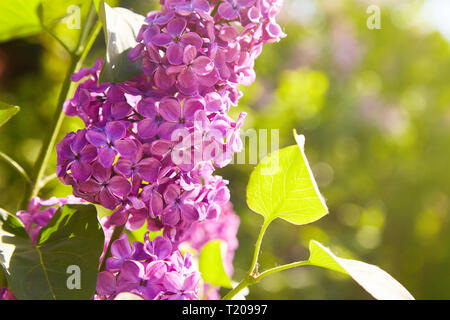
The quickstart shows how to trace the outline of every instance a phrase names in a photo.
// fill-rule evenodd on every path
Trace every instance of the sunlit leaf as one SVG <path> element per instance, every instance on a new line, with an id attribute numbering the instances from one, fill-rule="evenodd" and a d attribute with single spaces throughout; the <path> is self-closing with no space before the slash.
<path id="1" fill-rule="evenodd" d="M 16 296 L 21 299 L 91 299 L 95 291 L 99 260 L 104 244 L 104 237 L 101 227 L 98 222 L 95 207 L 91 205 L 66 205 L 61 209 L 57 211 L 46 227 L 41 230 L 35 246 L 32 242 L 20 220 L 13 216 L 8 214 L 6 221 L 0 223 L 0 246 L 2 250 L 3 260 L 2 265 L 6 271 L 8 283 Z M 69 288 L 67 281 L 71 275 L 68 269 L 71 265 L 80 269 L 80 288 Z"/>
<path id="2" fill-rule="evenodd" d="M 220 240 L 213 240 L 205 244 L 202 249 L 200 254 L 199 261 L 199 270 L 201 274 L 204 281 L 214 286 L 219 286 L 227 288 L 232 288 L 232 282 L 225 270 L 224 265 L 224 255 L 226 251 L 226 243 Z"/>
<path id="3" fill-rule="evenodd" d="M 14 106 L 10 105 L 0 102 L 0 127 L 5 124 L 8 120 L 20 111 L 20 109 L 18 106 Z"/>
<path id="4" fill-rule="evenodd" d="M 317 241 L 310 241 L 310 253 L 309 264 L 318 266 L 347 274 L 351 277 L 369 293 L 375 298 L 381 300 L 410 300 L 415 298 L 395 279 L 377 266 L 354 260 L 340 258 L 334 255 L 329 249 L 325 247 Z"/>
<path id="5" fill-rule="evenodd" d="M 137 45 L 136 40 L 137 35 L 144 21 L 145 17 L 135 13 L 127 9 L 118 7 L 112 8 L 103 1 L 95 1 L 99 16 L 103 24 L 106 42 L 106 61 L 101 73 L 100 78 L 100 82 L 122 82 L 130 79 L 142 73 L 142 69 L 140 61 L 133 63 L 128 58 L 128 54 L 129 50 Z"/>
<path id="6" fill-rule="evenodd" d="M 277 218 L 283 219 L 291 223 L 298 225 L 306 224 L 317 220 L 327 214 L 328 210 L 324 200 L 319 191 L 306 157 L 304 151 L 304 136 L 295 134 L 298 145 L 286 147 L 267 156 L 260 162 L 252 173 L 247 188 L 247 203 L 250 209 L 264 216 L 266 221 L 271 221 Z"/>
<path id="7" fill-rule="evenodd" d="M 4 0 L 0 2 L 0 42 L 7 41 L 16 38 L 25 37 L 33 34 L 38 33 L 42 30 L 38 15 L 37 14 L 37 9 L 42 0 L 18 0 L 12 1 Z"/>
<path id="8" fill-rule="evenodd" d="M 17 0 L 13 1 L 0 1 L 0 42 L 2 42 L 17 38 L 29 36 L 40 33 L 44 30 L 49 32 L 68 48 L 72 52 L 76 50 L 82 29 L 85 25 L 88 14 L 92 1 L 90 0 Z"/>

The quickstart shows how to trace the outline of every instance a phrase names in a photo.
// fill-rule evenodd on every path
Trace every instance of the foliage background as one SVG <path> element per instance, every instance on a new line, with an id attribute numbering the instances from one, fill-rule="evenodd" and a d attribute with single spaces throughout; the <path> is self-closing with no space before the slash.
<path id="1" fill-rule="evenodd" d="M 266 46 L 256 65 L 257 81 L 251 86 L 243 89 L 244 97 L 233 111 L 233 118 L 241 111 L 249 112 L 245 128 L 280 129 L 280 147 L 293 144 L 292 127 L 306 135 L 306 152 L 331 213 L 316 223 L 299 227 L 278 220 L 269 228 L 262 247 L 261 264 L 263 268 L 307 258 L 306 245 L 311 238 L 330 246 L 337 255 L 357 258 L 382 267 L 402 283 L 418 299 L 450 299 L 450 170 L 450 48 L 448 39 L 434 27 L 425 13 L 437 8 L 439 14 L 449 16 L 450 10 L 443 0 L 405 1 L 383 0 L 363 1 L 285 0 L 281 22 L 288 36 L 279 43 Z M 0 44 L 0 101 L 23 107 L 21 112 L 0 129 L 0 149 L 29 169 L 36 157 L 55 109 L 56 98 L 66 69 L 68 58 L 61 47 L 50 36 L 41 35 Z M 311 266 L 275 274 L 251 288 L 249 299 L 366 299 L 371 297 L 346 277 Z M 241 219 L 239 234 L 240 246 L 236 254 L 234 280 L 240 280 L 249 266 L 254 244 L 262 219 L 247 208 L 245 201 L 245 188 L 253 165 L 235 165 L 217 171 L 229 180 L 234 206 Z M 0 205 L 11 211 L 17 211 L 24 188 L 21 177 L 0 161 Z M 381 30 L 370 30 L 366 27 L 367 7 L 373 3 L 381 8 Z M 143 14 L 158 4 L 147 0 L 127 0 L 119 4 Z M 55 180 L 46 187 L 42 196 L 66 196 L 72 190 Z M 92 63 L 104 50 L 104 40 L 100 36 L 87 62 Z M 82 126 L 79 120 L 71 118 L 65 121 L 61 136 Z"/>

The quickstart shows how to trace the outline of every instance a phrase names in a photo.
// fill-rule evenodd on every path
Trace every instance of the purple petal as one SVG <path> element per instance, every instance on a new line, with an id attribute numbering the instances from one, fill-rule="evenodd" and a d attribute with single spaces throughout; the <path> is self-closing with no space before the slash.
<path id="1" fill-rule="evenodd" d="M 183 61 L 183 48 L 180 44 L 174 43 L 170 45 L 169 46 L 166 52 L 166 56 L 171 65 L 180 65 Z"/>
<path id="2" fill-rule="evenodd" d="M 147 265 L 145 273 L 145 277 L 151 281 L 149 282 L 159 282 L 167 272 L 167 264 L 161 261 L 154 261 L 152 262 L 151 262 Z"/>
<path id="3" fill-rule="evenodd" d="M 186 27 L 186 19 L 182 18 L 174 18 L 176 19 L 172 19 L 167 25 L 167 31 L 174 37 L 180 36 Z"/>
<path id="4" fill-rule="evenodd" d="M 152 119 L 145 119 L 137 123 L 137 130 L 138 134 L 141 138 L 146 139 L 152 138 L 156 135 L 158 128 L 156 121 Z"/>
<path id="5" fill-rule="evenodd" d="M 174 203 L 179 197 L 181 192 L 180 191 L 180 187 L 174 184 L 170 184 L 166 189 L 164 193 L 164 199 L 166 203 L 170 204 L 174 204 Z"/>
<path id="6" fill-rule="evenodd" d="M 178 207 L 174 205 L 168 205 L 170 206 L 166 207 L 162 213 L 161 218 L 161 222 L 166 225 L 173 226 L 177 224 L 179 222 L 180 218 L 180 211 Z"/>
<path id="7" fill-rule="evenodd" d="M 116 103 L 112 104 L 111 109 L 112 114 L 114 119 L 120 119 L 124 118 L 129 114 L 131 110 L 131 106 L 128 103 L 124 102 L 119 102 L 121 103 Z"/>
<path id="8" fill-rule="evenodd" d="M 114 170 L 118 173 L 126 177 L 126 178 L 130 178 L 131 177 L 133 173 L 132 168 L 133 163 L 130 160 L 126 159 L 121 159 L 117 161 L 117 162 L 114 166 Z"/>
<path id="9" fill-rule="evenodd" d="M 124 138 L 126 134 L 126 130 L 127 130 L 125 126 L 122 122 L 118 121 L 113 121 L 115 122 L 108 122 L 105 127 L 105 132 L 107 136 L 111 142 Z"/>
<path id="10" fill-rule="evenodd" d="M 154 253 L 157 255 L 158 259 L 163 260 L 169 256 L 172 252 L 172 245 L 170 241 L 166 238 L 159 236 L 153 240 L 154 249 Z"/>
<path id="11" fill-rule="evenodd" d="M 158 176 L 159 170 L 161 166 L 161 163 L 157 160 L 153 158 L 148 158 L 141 160 L 138 164 L 136 168 L 137 173 L 139 174 L 142 179 L 146 181 L 151 183 L 155 182 Z"/>
<path id="12" fill-rule="evenodd" d="M 81 181 L 82 182 L 87 181 L 90 177 L 92 173 L 92 167 L 88 164 L 84 162 L 80 161 L 74 161 L 71 166 L 71 171 L 73 176 L 77 181 Z"/>
<path id="13" fill-rule="evenodd" d="M 169 34 L 165 33 L 160 33 L 162 34 L 155 35 L 151 40 L 152 43 L 158 46 L 165 46 L 171 43 L 172 43 L 173 39 L 172 38 Z"/>
<path id="14" fill-rule="evenodd" d="M 111 176 L 111 170 L 110 168 L 106 168 L 100 164 L 96 162 L 93 165 L 93 175 L 94 177 L 99 183 L 108 182 Z"/>
<path id="15" fill-rule="evenodd" d="M 172 87 L 175 82 L 175 77 L 172 75 L 168 75 L 162 67 L 158 67 L 155 73 L 154 80 L 157 87 L 161 89 L 168 89 Z"/>
<path id="16" fill-rule="evenodd" d="M 182 204 L 180 210 L 181 208 L 181 214 L 184 220 L 188 221 L 189 222 L 193 222 L 198 221 L 200 217 L 199 214 L 198 210 L 195 209 L 192 205 L 188 204 Z"/>
<path id="17" fill-rule="evenodd" d="M 151 215 L 153 218 L 157 216 L 162 213 L 163 207 L 163 200 L 161 194 L 157 193 L 159 192 L 153 191 L 155 192 L 150 193 L 149 206 L 149 211 Z"/>
<path id="18" fill-rule="evenodd" d="M 232 7 L 230 3 L 226 2 L 224 2 L 219 6 L 218 11 L 218 13 L 224 18 L 230 20 L 232 20 L 238 17 L 238 12 Z"/>
<path id="19" fill-rule="evenodd" d="M 204 104 L 203 103 L 200 99 L 194 98 L 189 98 L 184 102 L 183 107 L 183 116 L 185 120 L 193 120 L 194 118 L 195 113 L 199 110 L 204 110 L 205 108 Z"/>
<path id="20" fill-rule="evenodd" d="M 131 183 L 126 179 L 120 176 L 114 176 L 110 181 L 108 185 L 108 188 L 111 193 L 119 197 L 123 197 L 127 195 L 128 195 L 131 190 Z"/>
<path id="21" fill-rule="evenodd" d="M 197 48 L 191 45 L 187 45 L 184 50 L 183 57 L 183 61 L 186 65 L 192 62 L 197 56 Z"/>
<path id="22" fill-rule="evenodd" d="M 150 150 L 153 155 L 164 155 L 168 152 L 170 151 L 173 146 L 173 142 L 166 140 L 164 140 L 160 139 L 162 140 L 157 140 L 151 143 Z"/>
<path id="23" fill-rule="evenodd" d="M 86 135 L 86 139 L 92 144 L 98 147 L 99 147 L 103 146 L 107 144 L 107 138 L 105 134 L 101 131 L 97 129 L 91 129 L 87 131 Z"/>
<path id="24" fill-rule="evenodd" d="M 111 192 L 107 189 L 109 188 L 104 188 L 100 191 L 99 196 L 99 201 L 101 205 L 108 209 L 112 210 L 117 206 L 118 202 L 117 198 L 111 194 Z"/>
<path id="25" fill-rule="evenodd" d="M 181 107 L 178 101 L 174 98 L 165 98 L 160 101 L 160 103 L 159 107 L 161 116 L 167 121 L 178 122 L 181 117 Z"/>
<path id="26" fill-rule="evenodd" d="M 138 113 L 146 117 L 153 118 L 157 115 L 157 111 L 156 105 L 154 100 L 150 98 L 145 98 L 138 103 L 137 108 Z"/>
<path id="27" fill-rule="evenodd" d="M 184 279 L 183 290 L 186 291 L 195 291 L 198 285 L 199 279 L 200 281 L 200 277 L 199 273 L 195 272 Z"/>
<path id="28" fill-rule="evenodd" d="M 178 82 L 181 87 L 187 91 L 184 92 L 193 93 L 197 90 L 198 83 L 197 85 L 197 78 L 194 73 L 190 67 L 186 67 L 179 75 L 178 78 Z"/>
<path id="29" fill-rule="evenodd" d="M 214 64 L 211 60 L 211 59 L 205 56 L 201 56 L 197 58 L 192 62 L 192 69 L 196 74 L 201 75 L 206 75 L 210 73 L 214 68 Z"/>
<path id="30" fill-rule="evenodd" d="M 134 140 L 124 139 L 120 140 L 117 140 L 114 145 L 116 149 L 119 153 L 122 156 L 126 158 L 131 158 L 138 152 L 138 148 Z"/>
<path id="31" fill-rule="evenodd" d="M 170 272 L 165 275 L 164 280 L 163 282 L 168 291 L 175 293 L 183 289 L 184 281 L 183 276 L 175 272 Z"/>
<path id="32" fill-rule="evenodd" d="M 96 290 L 97 290 L 97 294 L 102 295 L 111 295 L 115 293 L 116 287 L 116 279 L 113 273 L 107 271 L 103 271 L 98 274 Z"/>
<path id="33" fill-rule="evenodd" d="M 188 32 L 182 36 L 180 41 L 185 45 L 191 45 L 195 47 L 198 51 L 202 46 L 203 44 L 203 40 L 202 39 L 197 33 L 193 32 Z"/>
<path id="34" fill-rule="evenodd" d="M 80 155 L 80 160 L 84 162 L 92 162 L 97 156 L 97 149 L 95 146 L 91 145 L 87 145 L 81 150 Z"/>
<path id="35" fill-rule="evenodd" d="M 115 160 L 116 154 L 115 150 L 109 147 L 102 147 L 99 152 L 98 155 L 99 161 L 102 166 L 106 168 L 110 168 L 114 162 Z"/>
<path id="36" fill-rule="evenodd" d="M 111 246 L 111 252 L 112 256 L 122 259 L 124 259 L 129 258 L 132 252 L 132 249 L 127 235 L 126 234 L 122 234 Z"/>

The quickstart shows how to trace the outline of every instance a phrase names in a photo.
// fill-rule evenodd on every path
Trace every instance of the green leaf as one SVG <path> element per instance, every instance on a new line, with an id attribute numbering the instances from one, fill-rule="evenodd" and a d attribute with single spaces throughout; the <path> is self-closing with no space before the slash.
<path id="1" fill-rule="evenodd" d="M 67 48 L 69 52 L 73 53 L 77 50 L 79 41 L 85 27 L 89 29 L 92 26 L 87 24 L 89 12 L 92 4 L 92 0 L 42 0 L 37 13 L 41 22 L 43 30 L 47 31 L 60 41 L 63 46 Z"/>
<path id="2" fill-rule="evenodd" d="M 20 0 L 10 1 L 4 0 L 0 2 L 0 42 L 7 41 L 16 38 L 24 37 L 38 33 L 42 30 L 38 15 L 37 14 L 37 9 L 42 0 Z"/>
<path id="3" fill-rule="evenodd" d="M 13 1 L 0 1 L 0 42 L 11 40 L 17 38 L 34 35 L 46 30 L 61 42 L 70 52 L 74 52 L 77 48 L 78 41 L 81 35 L 81 32 L 86 21 L 91 4 L 91 0 L 17 0 Z"/>
<path id="4" fill-rule="evenodd" d="M 325 247 L 317 241 L 312 240 L 309 245 L 310 249 L 310 253 L 309 264 L 325 268 L 344 273 L 350 276 L 369 293 L 375 298 L 381 300 L 413 300 L 414 298 L 398 281 L 377 266 L 354 260 L 340 258 L 334 255 L 329 249 Z"/>
<path id="5" fill-rule="evenodd" d="M 8 120 L 20 111 L 20 109 L 18 106 L 14 106 L 6 104 L 7 103 L 0 102 L 0 127 L 4 125 Z"/>
<path id="6" fill-rule="evenodd" d="M 58 210 L 48 224 L 39 233 L 36 246 L 33 244 L 20 220 L 10 214 L 0 226 L 0 245 L 3 252 L 4 262 L 2 262 L 7 274 L 7 280 L 15 295 L 20 299 L 91 299 L 95 291 L 98 270 L 99 258 L 103 249 L 104 239 L 102 229 L 98 222 L 95 207 L 91 205 L 67 205 Z M 71 277 L 70 266 L 76 266 L 80 271 L 80 288 L 69 289 L 68 285 Z"/>
<path id="7" fill-rule="evenodd" d="M 280 218 L 294 224 L 299 225 L 310 223 L 319 219 L 328 213 L 328 210 L 324 200 L 320 193 L 316 183 L 304 152 L 304 143 L 305 139 L 303 135 L 298 135 L 294 132 L 296 140 L 298 145 L 291 146 L 284 148 L 265 157 L 257 166 L 252 173 L 247 188 L 247 203 L 250 209 L 262 215 L 267 223 L 277 218 Z"/>
<path id="8" fill-rule="evenodd" d="M 214 286 L 220 286 L 226 288 L 232 288 L 232 282 L 225 270 L 224 265 L 224 257 L 226 250 L 226 243 L 220 240 L 213 240 L 205 244 L 202 249 L 200 254 L 199 261 L 199 270 L 201 274 L 204 281 L 209 283 Z"/>
<path id="9" fill-rule="evenodd" d="M 136 40 L 137 35 L 146 18 L 127 9 L 118 7 L 112 8 L 102 0 L 101 1 L 95 1 L 99 16 L 102 22 L 105 34 L 106 46 L 106 61 L 104 66 L 100 75 L 100 82 L 110 82 L 114 83 L 126 81 L 142 73 L 142 66 L 140 61 L 132 62 L 128 59 L 128 52 L 137 45 Z"/>

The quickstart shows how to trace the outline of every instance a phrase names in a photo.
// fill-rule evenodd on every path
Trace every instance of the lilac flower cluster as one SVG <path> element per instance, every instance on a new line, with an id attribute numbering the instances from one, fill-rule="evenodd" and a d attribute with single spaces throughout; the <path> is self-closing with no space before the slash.
<path id="1" fill-rule="evenodd" d="M 96 299 L 114 299 L 116 295 L 122 292 L 130 292 L 149 300 L 198 300 L 198 285 L 201 275 L 193 268 L 191 256 L 188 252 L 184 256 L 177 250 L 173 251 L 172 242 L 164 237 L 157 237 L 151 242 L 146 234 L 144 242 L 134 242 L 131 247 L 127 234 L 123 235 L 111 245 L 111 256 L 106 261 L 107 271 L 100 272 L 98 276 Z"/>
<path id="2" fill-rule="evenodd" d="M 68 134 L 57 146 L 57 174 L 62 182 L 72 186 L 74 195 L 92 203 L 97 203 L 113 211 L 107 222 L 110 227 L 125 225 L 127 230 L 137 230 L 146 223 L 150 231 L 163 230 L 163 237 L 152 242 L 147 239 L 142 243 L 135 243 L 133 249 L 126 247 L 126 259 L 121 260 L 120 267 L 108 268 L 100 277 L 98 298 L 111 298 L 126 288 L 148 299 L 196 297 L 196 293 L 192 286 L 198 282 L 197 276 L 190 276 L 190 259 L 181 257 L 176 247 L 183 241 L 191 241 L 198 249 L 215 236 L 230 242 L 226 269 L 232 273 L 232 257 L 238 242 L 234 242 L 238 221 L 230 214 L 228 182 L 213 173 L 215 167 L 222 167 L 230 163 L 234 154 L 242 149 L 239 132 L 246 115 L 242 112 L 236 121 L 227 116 L 230 107 L 237 104 L 242 94 L 237 87 L 242 84 L 247 85 L 255 80 L 254 63 L 264 44 L 277 41 L 285 35 L 274 19 L 281 7 L 281 0 L 167 0 L 161 2 L 162 10 L 149 12 L 137 37 L 137 46 L 129 51 L 129 60 L 142 62 L 142 74 L 122 83 L 98 83 L 103 61 L 99 58 L 92 68 L 83 68 L 71 77 L 73 82 L 80 82 L 73 98 L 65 102 L 64 110 L 67 115 L 80 117 L 87 127 Z M 160 256 L 153 253 L 151 247 L 170 242 L 171 252 Z M 178 272 L 177 278 L 166 280 L 161 274 Z M 121 238 L 121 245 L 114 243 L 115 247 L 125 248 L 125 239 Z M 159 270 L 152 268 L 157 261 Z M 191 292 L 183 296 L 182 292 Z"/>

